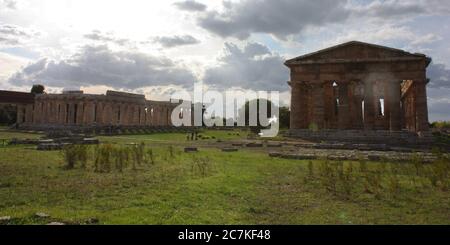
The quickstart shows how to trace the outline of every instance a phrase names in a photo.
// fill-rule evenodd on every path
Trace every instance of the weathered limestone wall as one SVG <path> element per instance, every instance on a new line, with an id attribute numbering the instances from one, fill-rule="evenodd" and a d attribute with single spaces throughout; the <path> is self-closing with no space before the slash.
<path id="1" fill-rule="evenodd" d="M 348 130 L 355 129 L 399 131 L 405 129 L 416 133 L 428 131 L 428 119 L 426 85 L 426 68 L 432 59 L 420 54 L 412 54 L 399 50 L 356 42 L 345 44 L 290 60 L 285 63 L 291 70 L 291 78 L 289 82 L 291 89 L 291 129 L 333 129 Z"/>
<path id="2" fill-rule="evenodd" d="M 84 94 L 81 92 L 76 93 L 48 94 L 36 95 L 34 104 L 19 106 L 18 115 L 19 116 L 18 123 L 27 126 L 47 126 L 51 127 L 58 126 L 162 126 L 172 126 L 170 118 L 172 111 L 178 104 L 167 102 L 146 100 L 144 95 L 140 95 L 113 91 L 109 91 L 104 95 L 96 95 Z"/>

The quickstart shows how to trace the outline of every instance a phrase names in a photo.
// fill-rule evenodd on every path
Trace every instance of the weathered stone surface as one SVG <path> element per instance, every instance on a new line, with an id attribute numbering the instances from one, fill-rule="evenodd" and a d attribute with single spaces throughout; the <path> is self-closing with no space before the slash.
<path id="1" fill-rule="evenodd" d="M 34 96 L 34 102 L 22 107 L 18 111 L 19 120 L 17 125 L 24 130 L 66 131 L 90 132 L 103 130 L 106 132 L 112 133 L 106 127 L 138 127 L 117 131 L 117 133 L 126 132 L 134 134 L 139 134 L 144 133 L 143 127 L 171 127 L 172 125 L 170 118 L 172 111 L 180 104 L 167 101 L 156 101 L 146 100 L 145 96 L 140 94 L 133 94 L 115 91 L 107 91 L 106 95 L 99 95 L 79 93 L 47 94 L 41 94 Z M 189 105 L 189 108 L 183 108 L 185 111 L 191 109 Z M 100 128 L 105 126 L 105 130 Z"/>
<path id="2" fill-rule="evenodd" d="M 225 152 L 236 152 L 239 150 L 235 148 L 222 148 L 222 151 Z"/>
<path id="3" fill-rule="evenodd" d="M 46 225 L 49 225 L 57 226 L 62 225 L 67 225 L 65 223 L 59 222 L 51 222 Z"/>
<path id="4" fill-rule="evenodd" d="M 38 218 L 50 218 L 50 215 L 42 212 L 39 212 L 35 214 L 35 217 Z"/>
<path id="5" fill-rule="evenodd" d="M 98 224 L 99 223 L 99 219 L 97 218 L 90 218 L 86 220 L 85 223 L 88 224 Z"/>
<path id="6" fill-rule="evenodd" d="M 366 43 L 352 41 L 286 61 L 285 65 L 290 68 L 291 79 L 289 83 L 291 90 L 290 136 L 316 140 L 330 140 L 379 143 L 391 139 L 406 144 L 426 143 L 431 141 L 428 136 L 423 136 L 424 132 L 428 132 L 428 119 L 426 85 L 428 81 L 426 77 L 426 69 L 432 60 L 422 54 L 413 53 Z M 402 130 L 406 130 L 413 134 L 406 137 Z M 377 130 L 377 134 L 371 134 L 372 130 Z"/>
<path id="7" fill-rule="evenodd" d="M 68 144 L 60 143 L 41 143 L 37 146 L 37 150 L 42 151 L 46 151 L 59 150 L 63 149 L 64 146 Z"/>
<path id="8" fill-rule="evenodd" d="M 23 144 L 26 145 L 35 145 L 39 144 L 39 140 L 37 139 L 20 139 L 15 138 L 11 139 L 8 143 L 8 144 L 13 145 Z"/>
<path id="9" fill-rule="evenodd" d="M 248 143 L 247 142 L 246 147 L 263 147 L 263 144 L 261 143 Z"/>
<path id="10" fill-rule="evenodd" d="M 185 147 L 184 150 L 184 152 L 188 153 L 189 152 L 197 152 L 198 151 L 197 147 Z"/>
<path id="11" fill-rule="evenodd" d="M 0 224 L 6 224 L 11 221 L 11 216 L 4 216 L 0 217 Z"/>
<path id="12" fill-rule="evenodd" d="M 348 150 L 341 150 L 333 149 L 335 150 L 323 149 L 308 149 L 304 148 L 296 151 L 290 152 L 273 152 L 269 153 L 269 157 L 277 157 L 289 159 L 307 160 L 310 159 L 318 159 L 341 160 L 339 161 L 348 160 L 357 161 L 361 160 L 378 161 L 383 161 L 385 160 L 397 162 L 411 162 L 413 158 L 415 158 L 418 153 L 423 163 L 428 163 L 432 162 L 436 160 L 436 156 L 431 153 L 423 152 L 419 152 L 415 153 L 407 152 L 381 151 L 370 151 Z"/>

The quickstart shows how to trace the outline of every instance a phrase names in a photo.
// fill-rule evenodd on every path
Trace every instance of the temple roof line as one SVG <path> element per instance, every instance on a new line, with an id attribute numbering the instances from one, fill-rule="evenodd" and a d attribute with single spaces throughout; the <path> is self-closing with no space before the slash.
<path id="1" fill-rule="evenodd" d="M 422 59 L 427 59 L 428 65 L 432 59 L 423 54 L 417 53 L 410 53 L 406 51 L 389 47 L 357 41 L 351 41 L 345 43 L 334 46 L 303 55 L 288 60 L 284 63 L 286 66 L 298 64 L 304 64 L 327 63 L 335 63 L 356 62 L 360 62 L 395 61 L 400 60 L 404 61 L 409 59 L 413 60 Z M 348 57 L 348 59 L 321 59 L 318 61 L 309 59 L 318 55 L 344 48 L 351 46 L 355 46 L 357 45 L 364 46 L 389 51 L 398 55 L 394 57 L 390 57 L 364 58 L 360 59 L 352 57 Z"/>

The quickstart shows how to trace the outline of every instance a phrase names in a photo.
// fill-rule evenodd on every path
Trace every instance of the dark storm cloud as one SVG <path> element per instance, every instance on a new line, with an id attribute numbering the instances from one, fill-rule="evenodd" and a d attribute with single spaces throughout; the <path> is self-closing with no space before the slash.
<path id="1" fill-rule="evenodd" d="M 152 40 L 155 42 L 166 48 L 170 48 L 180 46 L 197 44 L 201 42 L 200 41 L 194 37 L 190 35 L 176 36 L 178 35 L 174 36 L 168 36 L 156 37 Z"/>
<path id="2" fill-rule="evenodd" d="M 14 75 L 9 80 L 10 84 L 19 85 L 29 85 L 40 82 L 48 86 L 61 87 L 67 87 L 97 85 L 104 85 L 113 87 L 119 89 L 135 89 L 147 86 L 162 85 L 167 85 L 171 84 L 185 86 L 191 86 L 196 79 L 191 71 L 178 65 L 178 64 L 169 58 L 153 56 L 137 52 L 119 51 L 113 51 L 104 45 L 102 46 L 85 46 L 77 53 L 70 58 L 59 62 L 46 60 L 41 60 L 26 67 Z"/>
<path id="3" fill-rule="evenodd" d="M 192 0 L 188 0 L 186 1 L 178 2 L 174 3 L 174 7 L 175 5 L 178 9 L 186 11 L 193 11 L 193 12 L 197 11 L 201 12 L 206 10 L 206 5 L 202 4 Z"/>
<path id="4" fill-rule="evenodd" d="M 284 91 L 288 90 L 287 82 L 289 74 L 288 69 L 284 67 L 283 63 L 284 59 L 277 54 L 273 54 L 266 46 L 256 43 L 249 43 L 242 49 L 231 43 L 225 43 L 224 54 L 219 60 L 219 65 L 210 68 L 205 71 L 204 82 L 217 87 L 221 89 L 233 87 L 238 87 L 246 89 L 263 90 L 273 90 Z"/>
<path id="5" fill-rule="evenodd" d="M 359 17 L 363 17 L 385 18 L 398 17 L 405 16 L 413 14 L 423 14 L 427 12 L 427 9 L 425 5 L 417 1 L 374 1 L 370 3 L 365 5 L 357 5 L 349 8 L 353 14 Z"/>
<path id="6" fill-rule="evenodd" d="M 333 22 L 339 22 L 345 20 L 349 15 L 348 11 L 345 7 L 345 2 L 332 0 L 326 0 L 314 1 L 304 0 L 286 1 L 288 0 L 272 1 L 268 0 L 254 1 L 245 0 L 237 3 L 225 2 L 224 6 L 225 10 L 221 13 L 214 11 L 210 11 L 204 16 L 198 17 L 198 22 L 201 27 L 223 37 L 233 36 L 242 39 L 248 38 L 250 34 L 256 32 L 272 34 L 280 38 L 284 38 L 287 35 L 300 32 L 306 27 L 310 25 L 318 25 Z"/>
<path id="7" fill-rule="evenodd" d="M 450 69 L 446 69 L 448 68 L 443 64 L 433 64 L 433 63 L 428 67 L 427 71 L 427 75 L 430 80 L 430 82 L 428 86 L 432 88 L 449 88 L 450 90 Z"/>
<path id="8" fill-rule="evenodd" d="M 264 33 L 271 34 L 280 39 L 285 39 L 287 36 L 300 33 L 307 27 L 320 27 L 329 24 L 344 23 L 349 20 L 361 21 L 369 18 L 381 20 L 388 20 L 397 19 L 405 16 L 429 13 L 429 10 L 424 2 L 410 1 L 379 1 L 367 2 L 324 0 L 318 0 L 314 1 L 306 0 L 280 0 L 276 1 L 268 0 L 245 0 L 238 2 L 223 1 L 224 10 L 220 12 L 216 11 L 209 11 L 197 15 L 198 24 L 205 29 L 222 37 L 235 37 L 241 39 L 246 39 L 253 33 Z"/>

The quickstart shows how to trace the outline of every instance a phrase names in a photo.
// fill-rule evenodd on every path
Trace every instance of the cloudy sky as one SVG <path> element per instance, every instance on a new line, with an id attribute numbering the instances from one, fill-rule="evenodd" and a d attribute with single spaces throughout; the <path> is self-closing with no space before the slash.
<path id="1" fill-rule="evenodd" d="M 43 83 L 49 92 L 59 92 L 64 89 L 81 89 L 90 93 L 104 93 L 107 88 L 146 94 L 148 99 L 168 99 L 173 91 L 192 88 L 194 82 L 201 81 L 209 87 L 221 89 L 230 88 L 245 90 L 276 90 L 281 92 L 284 103 L 289 103 L 288 69 L 282 65 L 284 60 L 347 41 L 356 40 L 394 47 L 413 52 L 423 52 L 434 59 L 427 74 L 431 81 L 428 87 L 430 120 L 450 120 L 450 1 L 446 0 L 342 0 L 243 0 L 237 1 L 191 0 L 185 1 L 109 0 L 0 0 L 0 89 L 28 91 L 33 83 Z"/>

